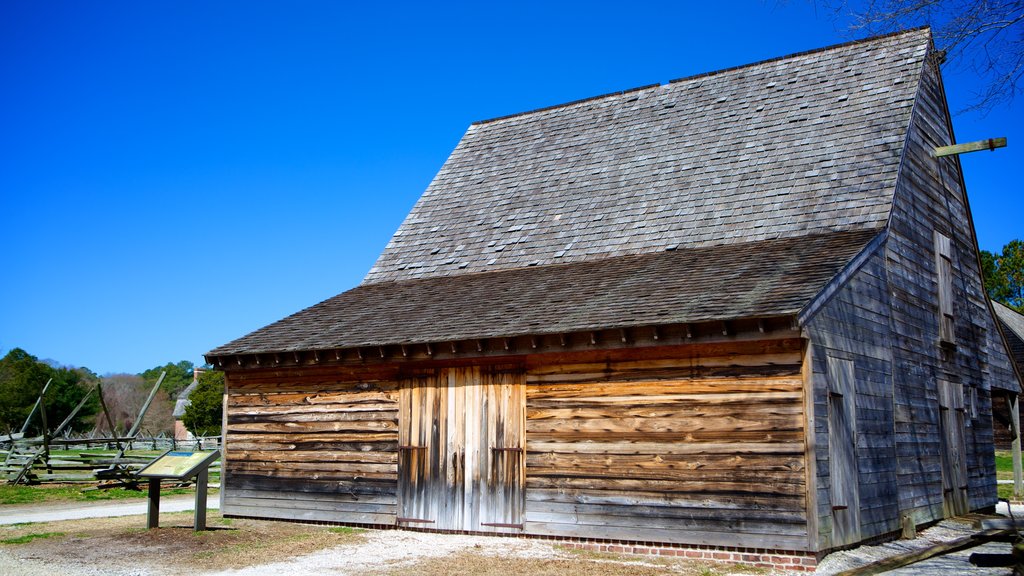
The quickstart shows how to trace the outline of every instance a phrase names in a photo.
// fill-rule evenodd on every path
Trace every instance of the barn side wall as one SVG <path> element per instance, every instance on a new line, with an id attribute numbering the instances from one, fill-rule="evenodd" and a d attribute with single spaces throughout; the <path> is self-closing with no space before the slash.
<path id="1" fill-rule="evenodd" d="M 898 465 L 899 507 L 919 524 L 943 518 L 942 460 L 940 431 L 939 388 L 941 380 L 962 387 L 964 394 L 964 433 L 968 477 L 967 498 L 971 511 L 994 505 L 996 501 L 992 414 L 993 389 L 1016 386 L 1012 370 L 984 296 L 976 252 L 976 242 L 965 197 L 959 161 L 956 157 L 936 158 L 931 152 L 938 146 L 950 144 L 952 140 L 941 80 L 937 70 L 928 63 L 923 73 L 902 169 L 895 193 L 885 254 L 892 304 L 893 372 Z M 940 343 L 939 274 L 935 253 L 935 231 L 951 239 L 952 265 L 951 283 L 955 345 Z"/>
<path id="2" fill-rule="evenodd" d="M 846 543 L 833 541 L 834 519 L 830 477 L 829 404 L 829 358 L 853 361 L 856 416 L 856 473 L 859 496 L 859 536 L 861 540 L 884 535 L 899 529 L 899 506 L 897 488 L 897 465 L 894 423 L 892 340 L 889 317 L 890 301 L 884 255 L 880 250 L 873 254 L 813 318 L 806 327 L 811 343 L 810 355 L 812 364 L 818 529 L 819 549 L 826 550 Z"/>
<path id="3" fill-rule="evenodd" d="M 396 371 L 354 371 L 350 370 L 297 372 L 267 370 L 227 376 L 227 407 L 224 452 L 224 493 L 222 505 L 225 514 L 293 520 L 341 522 L 359 524 L 394 524 L 397 495 L 398 431 L 398 384 Z"/>
<path id="4" fill-rule="evenodd" d="M 525 377 L 526 411 L 525 491 L 521 533 L 536 535 L 801 552 L 807 549 L 805 436 L 802 338 L 784 340 L 664 347 L 664 353 L 632 356 L 627 350 L 610 353 L 531 355 L 519 359 Z M 228 375 L 224 513 L 229 515 L 364 524 L 395 525 L 399 506 L 400 371 L 399 362 L 369 367 L 237 371 Z M 440 364 L 421 363 L 414 368 L 420 374 Z"/>
<path id="5" fill-rule="evenodd" d="M 599 362 L 531 367 L 527 374 L 526 533 L 592 538 L 628 538 L 649 541 L 794 550 L 806 549 L 804 423 L 800 349 L 770 355 L 729 353 L 718 356 L 642 361 Z"/>

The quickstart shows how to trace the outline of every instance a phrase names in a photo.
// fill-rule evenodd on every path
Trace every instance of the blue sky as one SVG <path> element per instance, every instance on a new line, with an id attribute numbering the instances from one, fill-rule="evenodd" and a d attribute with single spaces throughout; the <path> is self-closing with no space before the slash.
<path id="1" fill-rule="evenodd" d="M 356 285 L 471 122 L 852 40 L 844 20 L 809 2 L 534 2 L 461 4 L 313 2 L 45 2 L 9 0 L 0 4 L 0 241 L 4 254 L 0 288 L 0 352 L 19 346 L 38 356 L 103 372 L 133 372 L 180 359 L 201 363 L 203 352 Z M 1007 135 L 1010 148 L 964 156 L 963 162 L 981 248 L 993 250 L 1020 236 L 1020 190 L 1013 169 L 1024 163 L 1019 104 L 982 116 L 966 113 L 953 118 L 959 141 Z M 963 108 L 977 87 L 967 70 L 951 70 L 945 77 L 952 109 Z"/>

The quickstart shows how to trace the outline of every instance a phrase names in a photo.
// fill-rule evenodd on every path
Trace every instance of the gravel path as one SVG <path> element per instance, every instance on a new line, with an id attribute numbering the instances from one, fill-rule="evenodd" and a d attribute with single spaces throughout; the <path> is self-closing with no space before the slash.
<path id="1" fill-rule="evenodd" d="M 411 566 L 422 560 L 447 556 L 464 551 L 471 551 L 489 556 L 531 558 L 552 558 L 568 555 L 553 548 L 550 542 L 525 539 L 412 532 L 396 530 L 368 531 L 366 541 L 359 545 L 329 549 L 287 561 L 242 569 L 211 573 L 205 576 L 262 576 L 268 574 L 286 574 L 290 576 L 321 576 L 326 573 L 335 576 L 351 576 L 404 566 Z"/>

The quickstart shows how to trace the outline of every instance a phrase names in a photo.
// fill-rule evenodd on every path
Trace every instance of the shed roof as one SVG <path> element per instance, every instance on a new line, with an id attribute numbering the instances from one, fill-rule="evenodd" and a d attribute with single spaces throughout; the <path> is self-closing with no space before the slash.
<path id="1" fill-rule="evenodd" d="M 465 275 L 365 284 L 306 309 L 210 352 L 212 356 L 454 341 L 697 322 L 743 318 L 794 315 L 873 237 L 875 231 L 864 230 L 608 258 L 568 265 L 553 265 Z"/>
<path id="2" fill-rule="evenodd" d="M 1018 366 L 1020 374 L 1024 375 L 1024 315 L 998 302 L 993 300 L 992 305 L 997 319 L 1000 323 L 1009 348 L 1011 359 Z"/>

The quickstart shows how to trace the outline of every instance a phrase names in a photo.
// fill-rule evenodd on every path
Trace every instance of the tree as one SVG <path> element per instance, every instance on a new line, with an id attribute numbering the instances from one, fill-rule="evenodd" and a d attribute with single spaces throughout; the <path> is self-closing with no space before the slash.
<path id="1" fill-rule="evenodd" d="M 219 435 L 221 431 L 224 385 L 224 372 L 210 371 L 200 373 L 198 385 L 188 397 L 190 404 L 186 407 L 182 420 L 186 428 L 196 436 L 210 436 Z"/>
<path id="2" fill-rule="evenodd" d="M 179 392 L 188 386 L 193 381 L 193 364 L 188 361 L 181 361 L 176 364 L 169 362 L 165 365 L 149 369 L 140 374 L 144 381 L 151 386 L 156 382 L 162 371 L 167 373 L 161 385 L 161 390 L 167 393 L 169 398 L 176 398 Z"/>
<path id="3" fill-rule="evenodd" d="M 53 379 L 44 399 L 48 427 L 52 430 L 62 422 L 88 393 L 98 380 L 97 376 L 86 368 L 64 367 L 54 367 L 42 362 L 22 349 L 16 347 L 0 360 L 0 429 L 6 432 L 19 430 L 31 410 L 47 381 Z M 69 425 L 71 429 L 84 429 L 99 407 L 98 398 L 93 393 Z M 42 418 L 37 414 L 31 421 L 27 433 L 33 435 L 42 433 Z"/>
<path id="4" fill-rule="evenodd" d="M 20 348 L 14 348 L 0 360 L 0 426 L 4 433 L 19 430 L 46 382 L 52 369 L 45 365 L 37 362 L 35 358 Z"/>
<path id="5" fill-rule="evenodd" d="M 986 291 L 991 299 L 998 301 L 1024 314 L 1024 243 L 1020 239 L 1011 241 L 1004 246 L 1001 253 L 995 254 L 982 250 L 981 254 L 982 270 Z"/>
<path id="6" fill-rule="evenodd" d="M 838 0 L 826 3 L 840 11 L 851 11 L 855 21 L 853 29 L 872 35 L 886 33 L 926 25 L 931 26 L 936 48 L 943 51 L 950 65 L 970 67 L 982 80 L 985 86 L 968 109 L 986 111 L 997 105 L 1010 102 L 1024 90 L 1024 0 L 862 0 Z"/>
<path id="7" fill-rule="evenodd" d="M 147 384 L 142 376 L 127 374 L 106 375 L 102 380 L 104 402 L 114 428 L 121 433 L 128 431 L 132 426 L 152 387 L 152 382 Z M 172 414 L 173 402 L 164 394 L 158 393 L 150 406 L 144 419 L 143 428 L 151 433 L 172 432 L 174 425 Z M 113 431 L 105 418 L 96 418 L 96 427 L 99 431 L 113 435 Z"/>

